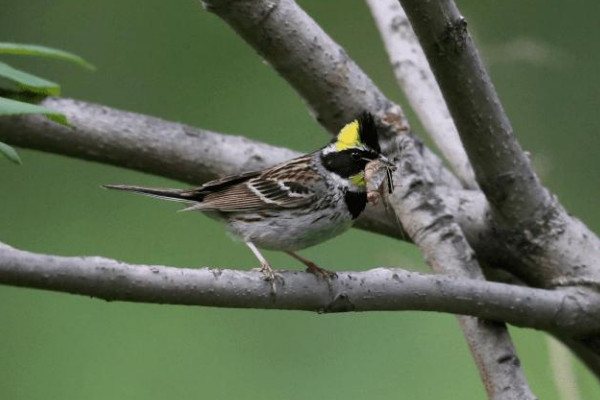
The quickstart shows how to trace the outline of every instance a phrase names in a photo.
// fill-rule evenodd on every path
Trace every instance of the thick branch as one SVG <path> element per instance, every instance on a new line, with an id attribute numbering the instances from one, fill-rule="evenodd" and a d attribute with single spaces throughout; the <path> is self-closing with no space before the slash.
<path id="1" fill-rule="evenodd" d="M 56 98 L 45 98 L 40 105 L 64 113 L 71 124 L 70 129 L 42 117 L 33 115 L 0 118 L 0 140 L 12 145 L 65 155 L 138 170 L 193 184 L 199 184 L 216 177 L 264 168 L 297 156 L 297 152 L 236 136 L 220 134 L 149 116 L 70 99 Z M 485 245 L 494 241 L 479 240 L 485 231 L 487 206 L 485 199 L 480 192 L 452 189 L 443 183 L 438 190 L 453 203 L 452 211 L 456 214 L 470 236 Z M 402 228 L 380 207 L 374 208 L 369 207 L 356 226 L 375 232 L 402 239 L 407 237 Z"/>
<path id="2" fill-rule="evenodd" d="M 458 224 L 448 211 L 442 198 L 433 190 L 434 186 L 412 141 L 401 142 L 398 169 L 395 175 L 397 188 L 390 197 L 390 201 L 410 236 L 422 251 L 427 262 L 435 272 L 463 278 L 475 279 L 484 282 L 485 279 L 472 250 Z M 535 399 L 522 371 L 517 354 L 505 324 L 467 316 L 460 316 L 459 321 L 470 349 L 476 362 L 489 398 L 493 400 L 512 400 Z"/>
<path id="3" fill-rule="evenodd" d="M 479 184 L 493 206 L 507 221 L 516 222 L 529 218 L 548 206 L 550 197 L 537 178 L 527 157 L 520 147 L 514 135 L 513 130 L 467 29 L 467 24 L 452 0 L 425 2 L 418 0 L 400 0 L 421 43 L 440 86 L 476 174 Z"/>
<path id="4" fill-rule="evenodd" d="M 541 184 L 531 167 L 529 160 L 518 144 L 510 124 L 466 27 L 466 23 L 452 0 L 429 1 L 411 0 L 400 0 L 419 39 L 440 86 L 476 174 L 477 180 L 491 205 L 493 222 L 500 238 L 515 255 L 523 260 L 519 275 L 530 285 L 546 287 L 561 285 L 590 284 L 600 287 L 600 239 L 583 224 L 569 215 Z"/>
<path id="5" fill-rule="evenodd" d="M 388 111 L 394 114 L 401 130 L 409 130 L 406 119 L 400 107 L 392 103 L 374 84 L 370 79 L 347 54 L 344 49 L 332 40 L 312 18 L 308 15 L 292 0 L 281 0 L 277 1 L 261 0 L 240 1 L 232 0 L 204 0 L 203 4 L 207 10 L 216 14 L 226 22 L 274 68 L 305 100 L 319 122 L 334 134 L 345 124 L 361 112 L 366 110 L 378 115 Z"/>
<path id="6" fill-rule="evenodd" d="M 600 330 L 600 320 L 594 316 L 600 312 L 600 296 L 574 290 L 554 291 L 444 276 L 424 275 L 403 270 L 380 268 L 363 272 L 341 272 L 329 283 L 310 274 L 298 271 L 280 271 L 285 284 L 276 281 L 276 294 L 272 296 L 270 285 L 260 273 L 214 268 L 188 269 L 158 266 L 132 265 L 100 257 L 66 257 L 29 253 L 0 243 L 0 283 L 90 296 L 108 300 L 221 307 L 282 309 L 325 312 L 403 310 L 421 310 L 473 315 L 484 318 L 506 321 L 514 325 L 563 333 L 572 336 Z"/>
<path id="7" fill-rule="evenodd" d="M 430 67 L 405 13 L 397 0 L 366 0 L 379 30 L 399 84 L 426 131 L 435 143 L 465 186 L 473 189 L 477 188 L 474 174 L 462 144 L 458 133 Z"/>
<path id="8" fill-rule="evenodd" d="M 46 98 L 41 105 L 66 114 L 71 124 L 71 128 L 56 124 L 43 117 L 36 115 L 0 118 L 0 140 L 12 145 L 65 155 L 134 169 L 194 184 L 199 184 L 219 176 L 263 168 L 296 156 L 297 152 L 240 137 L 220 134 L 140 114 L 122 111 L 108 107 L 70 99 Z M 454 189 L 442 183 L 435 187 L 436 193 L 443 198 L 480 258 L 497 267 L 510 267 L 511 271 L 518 276 L 527 270 L 520 267 L 525 260 L 507 251 L 502 240 L 498 239 L 488 220 L 488 205 L 482 192 Z M 359 228 L 405 240 L 409 237 L 398 224 L 381 206 L 368 207 L 355 226 Z"/>
<path id="9" fill-rule="evenodd" d="M 460 35 L 461 23 L 449 25 L 446 31 L 457 35 L 448 35 L 442 53 L 452 65 L 448 71 L 431 61 L 431 43 L 425 43 L 424 48 L 475 169 L 485 168 L 478 176 L 480 184 L 485 180 L 485 193 L 497 202 L 497 212 L 514 222 L 526 216 L 519 224 L 506 224 L 497 217 L 494 225 L 487 223 L 488 230 L 474 234 L 463 227 L 468 240 L 476 239 L 478 243 L 471 243 L 480 257 L 492 265 L 503 265 L 529 284 L 546 287 L 565 281 L 564 276 L 575 275 L 577 279 L 566 280 L 575 283 L 584 281 L 600 282 L 600 241 L 580 223 L 571 219 L 564 212 L 552 213 L 561 207 L 547 203 L 550 198 L 538 182 L 512 133 L 495 95 L 486 96 L 491 86 L 482 68 L 480 75 L 467 73 L 459 62 L 476 52 L 467 38 Z M 397 149 L 399 133 L 408 131 L 408 124 L 400 107 L 388 100 L 364 73 L 330 37 L 302 10 L 291 0 L 270 1 L 266 0 L 206 0 L 205 6 L 224 20 L 294 87 L 315 113 L 319 121 L 332 132 L 364 109 L 378 116 L 383 128 L 384 149 L 391 154 Z M 427 148 L 421 148 L 426 168 L 437 184 L 457 188 L 461 185 Z M 412 8 L 446 6 L 447 0 L 440 2 L 410 1 Z M 454 41 L 463 38 L 470 50 L 452 52 Z M 422 13 L 419 27 L 423 32 L 430 29 L 428 17 Z M 536 234 L 542 237 L 542 246 L 535 238 Z M 570 269 L 577 264 L 586 266 L 575 270 Z M 479 129 L 487 130 L 485 135 L 479 135 Z M 456 48 L 460 50 L 463 42 L 459 42 Z M 440 35 L 438 26 L 432 29 Z M 488 125 L 490 118 L 498 120 Z M 510 143 L 504 148 L 504 139 Z M 454 92 L 448 97 L 447 90 Z"/>
<path id="10" fill-rule="evenodd" d="M 466 27 L 466 23 L 452 0 L 428 1 L 400 0 L 421 43 L 442 91 L 474 169 L 479 184 L 492 205 L 490 223 L 498 234 L 497 239 L 505 243 L 507 251 L 496 255 L 511 254 L 509 258 L 522 260 L 507 267 L 519 266 L 511 271 L 530 285 L 549 287 L 560 285 L 592 285 L 596 291 L 600 285 L 600 239 L 582 223 L 569 215 L 541 184 L 516 139 L 496 93 Z M 579 356 L 598 374 L 599 337 L 577 343 Z"/>
<path id="11" fill-rule="evenodd" d="M 123 167 L 196 184 L 225 175 L 258 169 L 297 157 L 299 153 L 283 148 L 256 142 L 240 136 L 224 135 L 149 116 L 118 110 L 108 107 L 75 100 L 48 97 L 39 104 L 65 114 L 72 127 L 65 127 L 40 116 L 6 117 L 0 118 L 0 139 L 17 146 L 51 152 Z"/>
<path id="12" fill-rule="evenodd" d="M 380 133 L 383 152 L 387 153 L 396 150 L 398 134 L 410 132 L 409 125 L 400 106 L 390 101 L 339 45 L 328 36 L 315 21 L 311 18 L 292 0 L 251 0 L 247 1 L 227 0 L 203 0 L 204 6 L 224 20 L 266 60 L 303 98 L 320 123 L 334 135 L 342 126 L 365 110 L 377 116 L 382 129 Z M 439 158 L 424 146 L 422 150 L 428 169 L 437 182 L 455 188 L 462 188 L 460 181 L 447 170 Z"/>

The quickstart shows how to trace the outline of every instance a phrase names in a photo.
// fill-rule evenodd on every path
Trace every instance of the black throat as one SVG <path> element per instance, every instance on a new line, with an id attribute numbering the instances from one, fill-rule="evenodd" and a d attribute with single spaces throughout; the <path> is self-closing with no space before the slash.
<path id="1" fill-rule="evenodd" d="M 347 191 L 344 195 L 344 200 L 349 211 L 352 216 L 352 219 L 356 219 L 362 212 L 365 209 L 367 201 L 367 196 L 366 192 L 359 192 Z"/>

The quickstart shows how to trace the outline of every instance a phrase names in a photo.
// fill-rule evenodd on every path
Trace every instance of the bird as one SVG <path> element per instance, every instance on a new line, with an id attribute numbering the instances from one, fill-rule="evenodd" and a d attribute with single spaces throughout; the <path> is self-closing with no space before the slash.
<path id="1" fill-rule="evenodd" d="M 328 240 L 348 230 L 367 205 L 367 192 L 365 178 L 365 168 L 368 163 L 377 160 L 387 166 L 394 166 L 381 152 L 377 127 L 372 114 L 365 111 L 343 127 L 332 141 L 318 150 L 262 170 L 241 173 L 206 182 L 202 186 L 186 189 L 155 188 L 126 185 L 104 185 L 105 188 L 137 193 L 157 198 L 184 203 L 188 205 L 180 211 L 199 211 L 225 224 L 232 235 L 246 244 L 262 265 L 259 269 L 268 281 L 275 278 L 274 270 L 259 249 L 283 251 L 307 266 L 307 271 L 324 278 L 336 277 L 335 272 L 320 267 L 295 252 Z"/>

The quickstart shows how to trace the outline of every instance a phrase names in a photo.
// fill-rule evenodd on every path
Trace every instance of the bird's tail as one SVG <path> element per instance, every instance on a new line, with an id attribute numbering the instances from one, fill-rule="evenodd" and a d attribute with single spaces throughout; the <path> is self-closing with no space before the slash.
<path id="1" fill-rule="evenodd" d="M 133 192 L 161 199 L 172 201 L 188 203 L 194 203 L 202 201 L 201 196 L 196 192 L 186 189 L 151 188 L 145 187 L 126 185 L 103 185 L 103 187 L 109 189 Z"/>

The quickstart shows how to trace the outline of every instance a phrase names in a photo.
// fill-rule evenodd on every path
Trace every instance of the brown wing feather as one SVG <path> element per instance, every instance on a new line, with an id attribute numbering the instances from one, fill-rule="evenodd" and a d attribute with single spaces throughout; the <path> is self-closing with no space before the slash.
<path id="1" fill-rule="evenodd" d="M 231 212 L 250 211 L 264 208 L 268 208 L 260 197 L 254 194 L 244 182 L 231 187 L 229 187 L 219 191 L 207 194 L 202 202 L 196 206 L 196 209 L 205 210 L 212 210 L 224 212 Z"/>
<path id="2" fill-rule="evenodd" d="M 205 183 L 197 189 L 199 190 L 210 191 L 218 190 L 225 187 L 231 186 L 235 184 L 240 183 L 252 178 L 259 176 L 263 171 L 250 171 L 239 174 L 228 176 L 213 180 Z"/>
<path id="3" fill-rule="evenodd" d="M 207 211 L 211 210 L 225 212 L 245 212 L 263 209 L 292 208 L 299 207 L 308 203 L 314 200 L 314 194 L 306 187 L 301 191 L 295 191 L 290 187 L 271 180 L 266 180 L 261 177 L 257 177 L 245 182 L 214 192 L 205 195 L 203 201 L 193 208 Z"/>
<path id="4" fill-rule="evenodd" d="M 200 202 L 204 201 L 205 196 L 211 193 L 218 192 L 237 185 L 261 174 L 261 171 L 251 171 L 235 175 L 227 176 L 207 182 L 201 186 L 180 191 L 180 197 L 191 202 L 195 201 Z"/>
<path id="5" fill-rule="evenodd" d="M 310 168 L 310 157 L 305 156 L 292 160 L 284 164 L 273 167 L 264 171 L 258 175 L 250 176 L 245 180 L 231 185 L 231 181 L 215 183 L 211 182 L 197 189 L 202 195 L 202 202 L 189 208 L 197 210 L 229 212 L 245 212 L 263 209 L 291 208 L 300 207 L 315 200 L 315 193 L 305 184 L 307 179 L 302 179 L 302 183 L 298 182 L 300 176 L 306 177 L 306 168 Z M 282 181 L 285 176 L 288 180 Z M 302 169 L 305 173 L 299 173 Z"/>
<path id="6" fill-rule="evenodd" d="M 195 210 L 229 212 L 240 212 L 266 209 L 299 207 L 311 202 L 316 198 L 315 193 L 308 187 L 314 179 L 314 175 L 305 173 L 310 169 L 311 158 L 309 154 L 262 171 L 253 171 L 226 177 L 210 181 L 199 187 L 188 189 L 173 189 L 151 188 L 123 185 L 104 185 L 108 188 L 135 192 L 168 200 L 184 202 L 191 205 L 181 211 Z"/>

